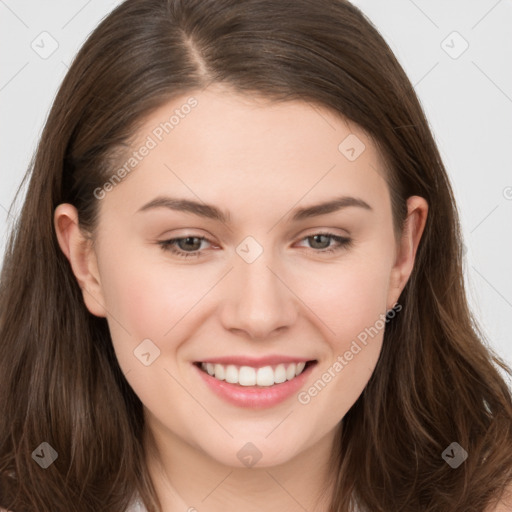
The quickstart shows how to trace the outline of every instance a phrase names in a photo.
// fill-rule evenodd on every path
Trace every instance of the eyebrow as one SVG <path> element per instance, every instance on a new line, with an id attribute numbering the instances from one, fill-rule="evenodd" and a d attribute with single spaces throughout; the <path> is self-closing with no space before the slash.
<path id="1" fill-rule="evenodd" d="M 160 196 L 143 205 L 136 213 L 158 208 L 167 208 L 172 210 L 191 213 L 198 216 L 219 221 L 226 224 L 230 222 L 230 214 L 213 205 L 208 204 L 186 199 Z M 331 213 L 350 207 L 357 207 L 372 211 L 372 207 L 362 199 L 348 196 L 341 196 L 325 202 L 305 207 L 295 209 L 291 221 L 296 222 L 314 217 Z"/>

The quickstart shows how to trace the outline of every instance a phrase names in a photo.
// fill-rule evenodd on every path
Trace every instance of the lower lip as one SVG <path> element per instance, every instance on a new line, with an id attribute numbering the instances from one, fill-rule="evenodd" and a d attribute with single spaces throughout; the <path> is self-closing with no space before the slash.
<path id="1" fill-rule="evenodd" d="M 311 364 L 298 376 L 289 381 L 267 387 L 247 386 L 242 386 L 238 384 L 232 384 L 225 381 L 218 380 L 199 368 L 196 364 L 193 365 L 203 380 L 213 392 L 228 402 L 238 407 L 258 409 L 266 408 L 274 406 L 284 401 L 297 392 L 304 384 L 317 362 Z"/>

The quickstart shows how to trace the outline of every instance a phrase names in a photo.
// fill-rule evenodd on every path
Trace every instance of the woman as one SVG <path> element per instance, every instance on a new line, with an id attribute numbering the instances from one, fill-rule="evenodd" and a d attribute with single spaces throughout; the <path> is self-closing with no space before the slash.
<path id="1" fill-rule="evenodd" d="M 385 511 L 510 511 L 508 494 L 512 480 L 512 397 L 498 369 L 512 371 L 487 347 L 469 311 L 463 284 L 461 242 L 457 213 L 448 177 L 412 86 L 386 43 L 360 11 L 344 0 L 234 1 L 127 0 L 106 17 L 80 50 L 55 99 L 34 160 L 24 207 L 7 249 L 1 278 L 0 359 L 0 506 L 12 511 L 238 510 Z"/>

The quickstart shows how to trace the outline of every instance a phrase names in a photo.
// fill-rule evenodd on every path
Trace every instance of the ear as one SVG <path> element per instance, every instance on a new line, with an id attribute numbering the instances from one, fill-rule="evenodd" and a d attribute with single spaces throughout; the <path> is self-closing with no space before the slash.
<path id="1" fill-rule="evenodd" d="M 106 311 L 96 257 L 91 239 L 85 236 L 78 224 L 78 214 L 76 209 L 73 205 L 65 203 L 56 207 L 54 214 L 54 224 L 59 245 L 62 251 L 69 261 L 74 274 L 82 291 L 85 305 L 91 314 L 101 317 L 106 317 Z"/>
<path id="2" fill-rule="evenodd" d="M 424 230 L 428 213 L 428 204 L 424 198 L 417 196 L 410 196 L 407 201 L 407 214 L 401 238 L 397 246 L 397 250 L 396 259 L 390 275 L 390 281 L 388 290 L 388 309 L 392 308 L 396 303 L 408 280 L 413 270 L 417 249 Z"/>

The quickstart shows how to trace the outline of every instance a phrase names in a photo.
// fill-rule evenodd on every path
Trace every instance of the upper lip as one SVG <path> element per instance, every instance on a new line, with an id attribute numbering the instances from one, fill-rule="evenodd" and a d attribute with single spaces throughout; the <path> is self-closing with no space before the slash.
<path id="1" fill-rule="evenodd" d="M 230 356 L 210 358 L 206 358 L 200 361 L 196 361 L 199 363 L 206 363 L 242 366 L 259 367 L 275 365 L 283 363 L 296 363 L 301 362 L 314 361 L 314 359 L 309 358 L 280 355 L 273 355 L 258 358 L 246 356 Z"/>

